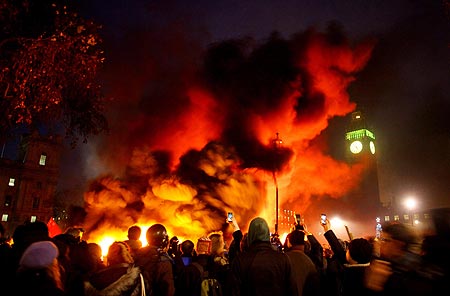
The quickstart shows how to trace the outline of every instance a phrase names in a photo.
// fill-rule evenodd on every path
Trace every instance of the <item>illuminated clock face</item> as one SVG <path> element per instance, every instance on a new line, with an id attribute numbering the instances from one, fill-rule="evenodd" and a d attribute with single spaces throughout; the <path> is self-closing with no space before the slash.
<path id="1" fill-rule="evenodd" d="M 363 146 L 361 142 L 359 141 L 355 141 L 351 143 L 350 147 L 350 151 L 355 154 L 360 153 L 362 150 Z"/>
<path id="2" fill-rule="evenodd" d="M 373 141 L 370 141 L 369 145 L 371 153 L 374 154 L 375 154 L 375 145 Z"/>

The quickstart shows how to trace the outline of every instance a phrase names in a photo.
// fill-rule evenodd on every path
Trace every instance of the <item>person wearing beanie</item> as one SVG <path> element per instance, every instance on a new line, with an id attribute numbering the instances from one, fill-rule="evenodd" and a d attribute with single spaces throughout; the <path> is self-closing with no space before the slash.
<path id="1" fill-rule="evenodd" d="M 19 270 L 39 269 L 46 268 L 52 264 L 54 260 L 58 257 L 59 253 L 58 249 L 54 243 L 50 241 L 40 241 L 31 244 L 25 251 L 22 256 L 19 262 Z"/>
<path id="2" fill-rule="evenodd" d="M 298 295 L 298 292 L 289 257 L 285 254 L 274 249 L 270 241 L 270 231 L 267 223 L 262 217 L 256 217 L 250 223 L 247 234 L 248 246 L 248 251 L 238 254 L 231 264 L 232 273 L 230 286 L 232 290 L 232 295 Z"/>
<path id="3" fill-rule="evenodd" d="M 54 296 L 65 295 L 60 273 L 60 267 L 57 259 L 59 254 L 57 246 L 52 241 L 39 241 L 31 244 L 26 248 L 20 259 L 16 277 L 16 283 L 14 293 L 14 295 L 46 295 Z"/>

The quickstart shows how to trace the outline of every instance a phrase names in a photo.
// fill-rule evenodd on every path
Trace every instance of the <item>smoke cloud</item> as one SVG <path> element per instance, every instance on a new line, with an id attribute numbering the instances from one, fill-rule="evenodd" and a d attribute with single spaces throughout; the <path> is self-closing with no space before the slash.
<path id="1" fill-rule="evenodd" d="M 114 98 L 109 107 L 111 133 L 96 143 L 97 155 L 96 165 L 102 167 L 103 174 L 92 180 L 85 197 L 87 215 L 85 225 L 89 237 L 97 237 L 106 232 L 116 231 L 123 233 L 133 224 L 150 225 L 156 222 L 164 224 L 171 234 L 195 240 L 209 232 L 226 229 L 226 212 L 232 211 L 244 232 L 252 217 L 263 216 L 273 226 L 275 218 L 275 183 L 279 190 L 279 207 L 303 213 L 309 210 L 313 202 L 325 197 L 337 201 L 358 184 L 363 167 L 348 165 L 331 157 L 318 139 L 332 118 L 346 115 L 356 109 L 346 90 L 370 58 L 374 43 L 370 41 L 353 44 L 337 31 L 318 32 L 313 29 L 298 33 L 287 39 L 275 33 L 261 41 L 245 38 L 211 44 L 205 50 L 199 39 L 184 35 L 179 27 L 172 27 L 164 34 L 151 31 L 134 31 L 115 44 L 110 44 L 110 65 L 105 76 L 109 93 Z"/>

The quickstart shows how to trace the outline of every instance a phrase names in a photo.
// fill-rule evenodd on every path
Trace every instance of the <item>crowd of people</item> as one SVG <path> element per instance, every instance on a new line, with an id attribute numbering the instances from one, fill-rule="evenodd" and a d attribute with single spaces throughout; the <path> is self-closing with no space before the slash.
<path id="1" fill-rule="evenodd" d="M 133 225 L 128 228 L 128 240 L 113 242 L 109 247 L 106 258 L 102 258 L 102 251 L 100 245 L 83 240 L 83 229 L 74 227 L 68 229 L 63 233 L 50 238 L 47 224 L 39 221 L 18 226 L 13 233 L 11 244 L 3 238 L 4 231 L 0 227 L 0 295 L 83 295 L 136 296 L 165 295 L 169 296 L 196 295 L 312 295 L 316 296 L 383 295 L 433 295 L 439 291 L 450 292 L 449 250 L 450 244 L 448 216 L 440 220 L 437 214 L 436 232 L 420 238 L 406 225 L 397 222 L 384 225 L 380 238 L 353 238 L 348 241 L 337 238 L 328 219 L 322 225 L 329 248 L 324 248 L 304 224 L 297 223 L 282 243 L 271 235 L 266 219 L 255 217 L 250 223 L 247 231 L 242 231 L 234 217 L 230 222 L 233 230 L 231 243 L 225 243 L 223 232 L 215 232 L 195 242 L 188 239 L 180 242 L 176 235 L 170 238 L 165 226 L 161 224 L 153 224 L 146 232 L 147 245 L 142 247 L 140 226 Z"/>

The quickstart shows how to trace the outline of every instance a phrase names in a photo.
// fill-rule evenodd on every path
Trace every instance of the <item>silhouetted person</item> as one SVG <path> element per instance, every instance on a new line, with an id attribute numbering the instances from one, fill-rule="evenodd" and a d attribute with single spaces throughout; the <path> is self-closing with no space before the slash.
<path id="1" fill-rule="evenodd" d="M 180 247 L 181 255 L 181 259 L 183 263 L 184 266 L 188 266 L 196 255 L 195 250 L 195 244 L 190 240 L 186 240 L 182 242 Z"/>
<path id="2" fill-rule="evenodd" d="M 124 241 L 129 245 L 131 252 L 131 253 L 134 257 L 142 246 L 142 242 L 140 240 L 141 233 L 142 231 L 140 227 L 136 225 L 134 225 L 130 227 L 129 226 L 127 234 L 128 240 Z"/>
<path id="3" fill-rule="evenodd" d="M 330 228 L 330 223 L 327 218 L 326 224 L 322 224 L 324 231 L 324 236 L 327 240 L 333 252 L 334 263 L 339 265 L 335 274 L 330 274 L 327 276 L 336 276 L 337 286 L 336 285 L 338 295 L 348 296 L 357 295 L 366 295 L 370 292 L 365 286 L 365 274 L 372 258 L 373 248 L 370 242 L 364 238 L 357 238 L 350 241 L 346 247 L 336 236 L 334 232 Z"/>
<path id="4" fill-rule="evenodd" d="M 450 283 L 450 208 L 437 208 L 430 210 L 430 216 L 432 223 L 432 227 L 431 232 L 426 235 L 423 240 L 422 245 L 423 259 L 434 269 L 439 269 L 436 271 L 442 274 L 442 280 Z"/>
<path id="5" fill-rule="evenodd" d="M 170 296 L 174 295 L 175 289 L 173 267 L 173 261 L 167 253 L 167 249 L 169 241 L 169 237 L 166 228 L 160 224 L 154 224 L 147 230 L 146 235 L 148 246 L 141 248 L 136 257 L 136 265 L 140 267 L 143 273 L 146 283 L 147 295 L 157 295 Z"/>
<path id="6" fill-rule="evenodd" d="M 11 276 L 12 264 L 12 248 L 4 237 L 5 230 L 2 224 L 0 224 L 0 288 L 1 286 L 0 295 L 5 288 L 9 288 L 11 284 L 11 280 L 12 274 Z"/>
<path id="7" fill-rule="evenodd" d="M 383 226 L 380 250 L 380 260 L 377 259 L 372 261 L 366 275 L 366 286 L 374 292 L 374 295 L 409 295 L 413 296 L 424 295 L 438 295 L 438 291 L 442 291 L 441 286 L 431 277 L 425 272 L 423 258 L 417 253 L 418 239 L 409 226 L 399 223 L 391 223 Z M 448 286 L 445 291 L 448 293 Z"/>
<path id="8" fill-rule="evenodd" d="M 231 218 L 231 222 L 227 220 L 228 223 L 232 225 L 233 229 L 233 234 L 232 232 L 233 239 L 231 243 L 230 244 L 228 254 L 228 258 L 230 262 L 231 263 L 237 255 L 241 253 L 241 242 L 243 238 L 243 234 L 236 220 L 235 216 L 234 216 L 232 217 Z"/>
<path id="9" fill-rule="evenodd" d="M 175 259 L 175 257 L 179 257 L 181 255 L 179 249 L 178 251 L 179 240 L 177 236 L 173 236 L 169 241 L 168 250 L 167 252 L 169 256 L 173 259 Z"/>
<path id="10" fill-rule="evenodd" d="M 200 286 L 202 277 L 201 272 L 198 267 L 195 266 L 191 263 L 197 262 L 198 257 L 195 251 L 195 244 L 190 240 L 186 240 L 182 242 L 180 247 L 181 255 L 180 257 L 175 259 L 175 265 L 177 272 L 176 280 L 175 285 L 175 295 L 192 296 L 196 296 L 200 295 Z M 205 260 L 205 265 L 207 264 L 207 260 Z"/>
<path id="11" fill-rule="evenodd" d="M 293 272 L 296 280 L 297 285 L 298 295 L 320 295 L 320 277 L 315 265 L 309 257 L 304 253 L 306 235 L 303 230 L 294 230 L 286 237 L 287 249 L 286 253 L 289 257 L 293 268 Z"/>
<path id="12" fill-rule="evenodd" d="M 146 288 L 141 285 L 140 268 L 133 265 L 134 261 L 127 244 L 123 242 L 115 242 L 108 248 L 107 261 L 107 267 L 99 270 L 90 275 L 88 279 L 84 284 L 84 296 L 93 296 L 106 295 L 111 296 L 134 295 L 141 295 L 141 289 Z"/>
<path id="13" fill-rule="evenodd" d="M 49 241 L 50 239 L 47 224 L 41 221 L 34 222 L 27 222 L 21 225 L 17 226 L 13 233 L 13 243 L 10 250 L 6 264 L 0 267 L 6 271 L 5 276 L 0 281 L 7 284 L 2 286 L 6 288 L 5 294 L 9 293 L 8 289 L 12 289 L 11 293 L 14 293 L 14 288 L 11 284 L 15 279 L 14 277 L 19 266 L 19 262 L 25 250 L 33 243 L 41 241 Z"/>
<path id="14" fill-rule="evenodd" d="M 289 257 L 285 254 L 274 249 L 270 242 L 270 234 L 268 224 L 263 218 L 257 217 L 251 221 L 248 232 L 248 241 L 249 247 L 248 251 L 239 254 L 232 263 L 232 280 L 230 284 L 233 295 L 298 295 L 296 284 Z"/>
<path id="15" fill-rule="evenodd" d="M 60 267 L 57 258 L 59 254 L 57 246 L 53 243 L 49 241 L 39 241 L 29 245 L 24 252 L 19 262 L 19 267 L 17 271 L 17 280 L 14 289 L 13 295 L 26 296 L 24 295 L 51 296 L 60 296 L 65 295 L 63 285 L 60 276 Z"/>

